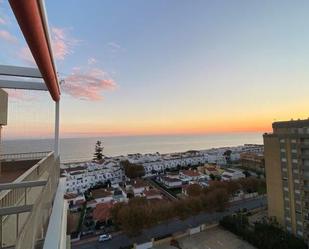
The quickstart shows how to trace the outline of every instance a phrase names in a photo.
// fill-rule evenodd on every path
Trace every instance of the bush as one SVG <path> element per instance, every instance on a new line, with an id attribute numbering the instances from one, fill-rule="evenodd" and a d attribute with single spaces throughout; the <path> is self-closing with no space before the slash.
<path id="1" fill-rule="evenodd" d="M 268 220 L 263 220 L 265 221 L 255 223 L 253 230 L 249 228 L 248 220 L 247 216 L 241 213 L 237 213 L 239 214 L 229 216 L 225 216 L 220 222 L 221 226 L 239 236 L 250 243 L 254 246 L 259 249 L 271 249 L 275 248 L 286 249 L 307 249 L 307 246 L 304 241 L 286 232 L 281 229 L 276 221 Z"/>

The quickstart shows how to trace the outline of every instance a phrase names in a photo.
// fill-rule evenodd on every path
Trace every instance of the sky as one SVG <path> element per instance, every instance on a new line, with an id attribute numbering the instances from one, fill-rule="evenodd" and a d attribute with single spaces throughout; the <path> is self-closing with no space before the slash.
<path id="1" fill-rule="evenodd" d="M 74 0 L 45 0 L 51 33 L 53 48 L 59 75 L 64 82 L 61 87 L 61 133 L 62 137 L 71 136 L 169 134 L 195 134 L 233 132 L 269 132 L 273 121 L 308 118 L 309 92 L 309 1 L 261 0 L 221 0 L 217 1 L 203 0 L 158 0 L 152 1 L 136 0 L 130 1 L 94 0 L 90 1 Z M 7 137 L 17 137 L 25 135 L 42 137 L 52 132 L 54 114 L 52 101 L 47 93 L 10 91 L 9 125 L 5 128 Z M 1 0 L 0 5 L 0 64 L 31 66 L 35 65 L 7 1 Z"/>

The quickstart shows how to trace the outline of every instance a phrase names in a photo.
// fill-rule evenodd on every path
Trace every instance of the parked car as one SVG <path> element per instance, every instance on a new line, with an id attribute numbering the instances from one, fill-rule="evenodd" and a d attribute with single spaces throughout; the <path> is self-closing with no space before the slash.
<path id="1" fill-rule="evenodd" d="M 99 242 L 107 241 L 112 239 L 112 236 L 109 234 L 102 234 L 104 235 L 100 235 L 99 238 Z"/>

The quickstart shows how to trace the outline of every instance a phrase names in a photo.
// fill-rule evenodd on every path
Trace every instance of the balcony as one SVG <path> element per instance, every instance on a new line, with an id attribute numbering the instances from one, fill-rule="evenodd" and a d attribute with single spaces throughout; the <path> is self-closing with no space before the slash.
<path id="1" fill-rule="evenodd" d="M 1 156 L 1 165 L 2 170 L 0 176 L 0 217 L 1 221 L 0 226 L 0 248 L 13 248 L 17 249 L 28 248 L 62 248 L 60 243 L 64 244 L 64 239 L 60 237 L 66 234 L 62 222 L 66 217 L 64 218 L 66 209 L 63 201 L 64 181 L 59 179 L 60 165 L 59 158 L 56 159 L 53 152 L 41 152 L 37 153 L 14 154 Z M 54 240 L 49 239 L 52 235 Z"/>
<path id="2" fill-rule="evenodd" d="M 309 186 L 308 185 L 304 185 L 303 188 L 304 191 L 308 192 L 309 190 Z"/>
<path id="3" fill-rule="evenodd" d="M 309 147 L 309 142 L 300 142 L 299 145 L 300 148 L 303 149 L 308 149 Z"/>

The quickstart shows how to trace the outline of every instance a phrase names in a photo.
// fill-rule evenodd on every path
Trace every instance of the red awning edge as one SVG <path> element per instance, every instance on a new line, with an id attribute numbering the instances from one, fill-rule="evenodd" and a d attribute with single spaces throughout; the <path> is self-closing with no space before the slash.
<path id="1" fill-rule="evenodd" d="M 27 43 L 32 54 L 41 73 L 47 87 L 54 101 L 60 101 L 60 93 L 56 71 L 54 65 L 53 58 L 50 50 L 49 41 L 46 31 L 44 28 L 44 22 L 42 18 L 42 13 L 37 0 L 29 0 L 25 1 L 15 0 L 9 0 L 9 2 L 16 18 Z"/>

